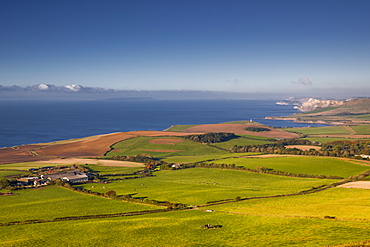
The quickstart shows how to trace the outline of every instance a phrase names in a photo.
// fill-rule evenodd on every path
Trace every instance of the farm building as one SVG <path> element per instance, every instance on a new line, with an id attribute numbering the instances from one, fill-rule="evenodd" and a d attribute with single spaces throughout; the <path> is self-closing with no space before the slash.
<path id="1" fill-rule="evenodd" d="M 88 181 L 88 175 L 85 173 L 78 171 L 67 171 L 69 172 L 57 173 L 51 174 L 41 175 L 41 178 L 45 178 L 50 180 L 52 181 L 58 179 L 60 179 L 67 182 L 74 183 L 84 182 Z"/>

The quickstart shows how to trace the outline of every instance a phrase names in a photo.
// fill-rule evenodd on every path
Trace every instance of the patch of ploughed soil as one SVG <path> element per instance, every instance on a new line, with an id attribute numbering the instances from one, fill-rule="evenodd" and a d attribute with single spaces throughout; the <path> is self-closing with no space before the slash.
<path id="1" fill-rule="evenodd" d="M 149 143 L 154 144 L 161 144 L 174 145 L 175 143 L 179 143 L 184 141 L 180 139 L 153 139 L 149 141 Z"/>
<path id="2" fill-rule="evenodd" d="M 348 188 L 353 188 L 366 189 L 370 189 L 370 181 L 357 181 L 355 182 L 351 182 L 340 185 L 337 187 Z"/>
<path id="3" fill-rule="evenodd" d="M 15 163 L 31 161 L 35 161 L 47 159 L 48 158 L 46 158 L 35 156 L 29 151 L 25 150 L 19 150 L 11 148 L 1 148 L 0 151 L 0 164 L 11 163 Z"/>
<path id="4" fill-rule="evenodd" d="M 37 154 L 41 156 L 50 156 L 73 157 L 98 157 L 104 155 L 105 152 L 109 150 L 111 145 L 117 142 L 135 137 L 137 135 L 133 135 L 123 132 L 119 132 L 121 133 L 116 133 L 104 135 L 96 136 L 93 138 L 89 138 L 85 140 L 78 141 L 70 143 L 66 143 L 58 145 L 52 145 L 36 150 Z"/>
<path id="5" fill-rule="evenodd" d="M 298 136 L 297 134 L 293 133 L 286 132 L 282 130 L 278 129 L 271 128 L 266 126 L 262 126 L 265 128 L 269 128 L 270 130 L 271 131 L 256 132 L 246 131 L 245 128 L 250 127 L 256 127 L 256 124 L 251 123 L 251 124 L 247 123 L 245 124 L 207 124 L 194 126 L 180 132 L 183 132 L 181 133 L 200 132 L 205 132 L 203 133 L 212 132 L 225 132 L 229 133 L 242 134 L 258 136 L 269 138 L 297 138 Z"/>
<path id="6" fill-rule="evenodd" d="M 174 132 L 152 131 L 134 131 L 130 132 L 122 132 L 103 135 L 93 136 L 86 138 L 57 142 L 42 144 L 23 145 L 10 148 L 0 148 L 0 164 L 37 161 L 48 160 L 51 158 L 62 157 L 76 157 L 93 158 L 103 156 L 106 152 L 110 150 L 112 145 L 120 141 L 140 136 L 183 136 L 191 134 L 201 134 L 199 133 L 184 133 Z"/>
<path id="7" fill-rule="evenodd" d="M 57 159 L 52 159 L 44 161 L 39 162 L 41 163 L 54 164 L 63 164 L 67 165 L 80 164 L 92 164 L 101 166 L 105 166 L 126 167 L 140 167 L 144 166 L 142 163 L 127 161 L 110 160 L 98 159 L 92 159 L 72 158 L 59 158 Z"/>

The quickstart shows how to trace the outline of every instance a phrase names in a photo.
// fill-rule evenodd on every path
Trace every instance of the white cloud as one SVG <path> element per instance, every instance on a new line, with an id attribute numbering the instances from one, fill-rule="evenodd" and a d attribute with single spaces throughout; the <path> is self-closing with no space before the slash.
<path id="1" fill-rule="evenodd" d="M 296 84 L 307 85 L 313 85 L 312 81 L 308 78 L 306 77 L 304 78 L 299 78 L 298 81 L 294 81 L 290 83 Z"/>

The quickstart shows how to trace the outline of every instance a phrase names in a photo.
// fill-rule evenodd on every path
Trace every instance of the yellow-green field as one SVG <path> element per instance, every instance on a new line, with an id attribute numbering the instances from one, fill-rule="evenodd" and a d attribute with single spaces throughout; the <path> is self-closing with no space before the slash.
<path id="1" fill-rule="evenodd" d="M 14 194 L 0 196 L 0 246 L 121 246 L 274 246 L 327 246 L 358 242 L 347 246 L 361 246 L 360 242 L 370 240 L 370 189 L 327 188 L 342 179 L 301 178 L 260 173 L 235 169 L 207 168 L 193 168 L 166 170 L 157 168 L 148 177 L 132 175 L 125 177 L 121 174 L 131 174 L 145 169 L 141 163 L 137 167 L 107 166 L 98 162 L 83 165 L 102 176 L 94 182 L 76 184 L 70 189 L 54 185 L 38 188 L 30 188 L 11 191 L 2 188 L 1 193 L 11 192 Z M 232 153 L 227 150 L 234 145 L 254 145 L 271 142 L 261 137 L 243 136 L 232 140 L 208 145 L 177 137 L 138 137 L 116 143 L 104 158 L 121 155 L 132 156 L 139 154 L 150 154 L 157 161 L 172 163 L 188 163 L 205 162 L 219 164 L 232 164 L 250 169 L 265 167 L 286 173 L 336 176 L 353 179 L 358 175 L 370 170 L 370 163 L 366 161 L 311 156 L 267 155 L 259 153 Z M 51 165 L 47 163 L 30 162 L 0 165 L 0 179 L 17 174 L 27 174 L 28 168 L 37 168 Z M 344 135 L 351 131 L 341 126 L 324 127 L 298 129 L 301 133 L 313 135 L 335 134 Z M 111 215 L 134 212 L 140 214 L 144 211 L 167 208 L 146 204 L 153 200 L 161 202 L 181 203 L 189 207 L 174 210 L 170 206 L 166 212 L 152 212 L 148 214 L 124 216 Z M 357 134 L 369 134 L 368 126 L 352 127 Z M 117 197 L 113 199 L 103 198 L 100 193 L 105 193 L 111 190 L 116 191 Z M 216 229 L 207 229 L 202 226 L 210 224 L 221 226 Z M 185 126 L 174 126 L 171 130 L 181 131 Z M 124 201 L 128 194 L 137 201 Z M 97 194 L 81 193 L 82 188 Z M 100 215 L 106 218 L 91 218 Z M 54 220 L 63 217 L 63 222 Z M 31 223 L 35 219 L 42 223 Z M 120 174 L 116 176 L 108 176 L 108 174 Z M 316 188 L 326 188 L 320 191 Z"/>

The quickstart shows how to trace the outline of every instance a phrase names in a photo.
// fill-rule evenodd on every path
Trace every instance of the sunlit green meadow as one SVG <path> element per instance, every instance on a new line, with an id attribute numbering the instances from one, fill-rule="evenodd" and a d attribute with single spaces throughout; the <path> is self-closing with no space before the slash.
<path id="1" fill-rule="evenodd" d="M 0 170 L 0 179 L 5 179 L 3 178 L 7 179 L 11 177 L 18 176 L 16 175 L 21 176 L 28 175 L 29 173 L 28 171 L 20 170 Z"/>
<path id="2" fill-rule="evenodd" d="M 248 246 L 252 247 L 259 246 L 320 246 L 358 241 L 368 239 L 370 228 L 368 222 L 356 221 L 340 221 L 309 218 L 283 217 L 265 217 L 217 212 L 203 212 L 198 210 L 180 211 L 128 217 L 47 223 L 32 225 L 18 225 L 2 227 L 0 232 L 1 246 L 59 246 L 63 243 L 68 246 L 158 246 Z M 207 224 L 222 225 L 220 229 L 204 229 L 200 227 Z"/>
<path id="3" fill-rule="evenodd" d="M 102 175 L 107 174 L 130 174 L 138 171 L 143 170 L 144 165 L 136 167 L 132 167 L 114 166 L 103 166 L 98 164 L 96 165 L 92 164 L 84 165 L 84 167 L 88 168 L 91 172 L 96 173 L 98 173 Z"/>
<path id="4" fill-rule="evenodd" d="M 351 134 L 351 132 L 343 126 L 328 126 L 324 127 L 312 127 L 292 128 L 284 128 L 284 130 L 298 132 L 307 135 L 319 135 L 317 134 L 323 135 L 328 134 L 326 135 L 333 134 L 341 134 L 346 135 Z"/>
<path id="5" fill-rule="evenodd" d="M 261 158 L 255 157 L 251 158 L 247 157 L 225 159 L 209 162 L 220 164 L 224 163 L 227 164 L 234 164 L 238 166 L 242 166 L 247 168 L 254 169 L 260 166 L 271 168 L 275 170 L 298 174 L 330 175 L 340 176 L 345 178 L 350 176 L 359 174 L 364 172 L 370 170 L 370 166 L 361 165 L 345 161 L 341 159 L 325 157 L 290 156 L 288 157 L 268 157 L 264 158 L 261 155 Z"/>
<path id="6" fill-rule="evenodd" d="M 189 156 L 173 156 L 167 157 L 163 159 L 162 160 L 169 163 L 191 163 L 207 161 L 212 160 L 218 160 L 233 157 L 239 157 L 244 156 L 257 155 L 261 153 L 228 153 L 226 154 L 209 154 L 205 155 Z"/>
<path id="7" fill-rule="evenodd" d="M 91 184 L 77 185 L 75 186 L 99 192 L 105 192 L 109 190 L 114 190 L 119 195 L 123 195 L 130 194 L 134 197 L 147 198 L 152 200 L 167 201 L 192 205 L 226 199 L 233 199 L 238 196 L 242 197 L 265 196 L 294 193 L 317 186 L 330 184 L 338 180 L 320 179 L 296 178 L 253 173 L 244 171 L 214 169 L 200 168 L 189 168 L 191 169 L 174 170 L 165 170 L 154 173 L 155 177 L 150 177 L 143 179 L 136 179 L 116 181 L 108 184 Z"/>
<path id="8" fill-rule="evenodd" d="M 36 219 L 50 220 L 58 217 L 92 215 L 95 214 L 106 214 L 126 212 L 140 211 L 159 208 L 158 207 L 146 205 L 124 202 L 80 193 L 59 187 L 51 187 L 49 186 L 36 189 L 27 189 L 14 191 L 15 195 L 11 196 L 0 196 L 0 223 L 15 221 L 33 220 Z"/>
<path id="9" fill-rule="evenodd" d="M 114 149 L 106 154 L 106 156 L 110 156 L 125 155 L 130 156 L 140 154 L 148 154 L 154 157 L 159 158 L 163 158 L 171 156 L 177 156 L 181 155 L 186 156 L 193 156 L 209 154 L 221 154 L 230 153 L 227 151 L 225 151 L 192 141 L 183 138 L 175 137 L 137 137 L 131 139 L 122 141 L 113 145 Z M 158 139 L 164 140 L 168 139 L 171 144 L 157 143 L 154 141 Z M 177 140 L 177 142 L 171 142 L 171 140 Z"/>
<path id="10" fill-rule="evenodd" d="M 239 213 L 249 215 L 273 217 L 316 217 L 323 218 L 327 216 L 335 217 L 339 220 L 365 220 L 370 223 L 370 190 L 366 189 L 344 188 L 334 188 L 312 194 L 303 195 L 288 197 L 273 198 L 249 200 L 239 202 L 213 206 L 211 208 L 218 211 L 225 212 Z"/>

